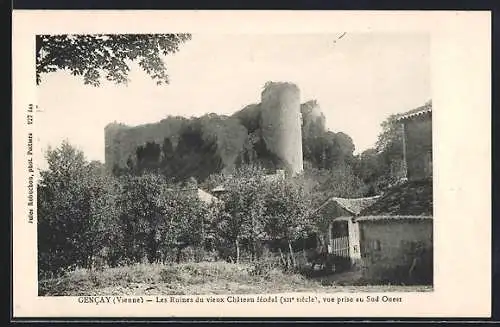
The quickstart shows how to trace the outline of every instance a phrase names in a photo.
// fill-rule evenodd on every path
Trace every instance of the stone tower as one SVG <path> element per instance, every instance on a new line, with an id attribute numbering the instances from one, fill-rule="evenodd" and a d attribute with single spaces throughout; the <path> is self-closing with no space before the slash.
<path id="1" fill-rule="evenodd" d="M 262 134 L 268 149 L 278 156 L 282 164 L 282 168 L 286 170 L 288 174 L 293 175 L 300 174 L 303 170 L 303 163 L 302 142 L 301 127 L 300 90 L 295 84 L 278 82 L 267 82 L 261 95 L 261 110 L 262 108 L 261 122 Z"/>

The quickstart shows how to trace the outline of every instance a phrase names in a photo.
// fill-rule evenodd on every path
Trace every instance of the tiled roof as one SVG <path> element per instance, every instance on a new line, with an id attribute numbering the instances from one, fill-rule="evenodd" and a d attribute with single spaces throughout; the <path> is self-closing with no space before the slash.
<path id="1" fill-rule="evenodd" d="M 325 201 L 315 212 L 318 212 L 329 204 L 333 202 L 353 215 L 357 215 L 365 208 L 373 204 L 378 200 L 380 196 L 372 196 L 374 197 L 354 198 L 348 198 L 332 197 Z"/>
<path id="2" fill-rule="evenodd" d="M 396 120 L 399 121 L 407 120 L 423 116 L 427 114 L 431 114 L 432 112 L 432 104 L 428 104 L 421 107 L 411 111 L 398 117 Z"/>
<path id="3" fill-rule="evenodd" d="M 378 216 L 365 216 L 355 217 L 354 220 L 355 222 L 362 221 L 374 221 L 393 220 L 432 220 L 434 216 L 423 216 L 405 215 L 407 216 L 401 215 L 382 215 Z"/>
<path id="4" fill-rule="evenodd" d="M 373 196 L 375 197 L 355 198 L 346 198 L 332 197 L 330 201 L 334 201 L 340 206 L 346 210 L 354 214 L 354 215 L 358 215 L 363 209 L 371 205 L 376 202 L 379 198 L 379 196 Z"/>
<path id="5" fill-rule="evenodd" d="M 432 178 L 416 181 L 409 181 L 391 188 L 377 201 L 370 206 L 361 211 L 360 216 L 433 216 L 433 187 Z"/>

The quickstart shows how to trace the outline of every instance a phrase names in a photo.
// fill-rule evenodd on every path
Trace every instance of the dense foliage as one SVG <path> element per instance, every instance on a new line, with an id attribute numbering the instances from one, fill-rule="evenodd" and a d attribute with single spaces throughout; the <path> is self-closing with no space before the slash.
<path id="1" fill-rule="evenodd" d="M 191 34 L 108 34 L 104 35 L 36 35 L 36 76 L 37 84 L 41 83 L 41 75 L 59 70 L 68 70 L 73 76 L 82 76 L 84 83 L 95 86 L 99 85 L 103 74 L 107 80 L 123 84 L 128 82 L 129 62 L 138 61 L 140 67 L 159 84 L 169 82 L 165 64 L 162 57 L 179 51 L 180 45 L 191 39 Z"/>
<path id="2" fill-rule="evenodd" d="M 93 268 L 141 262 L 180 262 L 186 255 L 194 260 L 221 259 L 234 262 L 260 260 L 267 248 L 291 254 L 297 249 L 305 249 L 305 240 L 322 227 L 309 213 L 329 197 L 359 197 L 381 192 L 391 185 L 397 174 L 393 167 L 401 160 L 400 131 L 393 115 L 382 124 L 383 129 L 376 147 L 355 157 L 352 141 L 346 134 L 326 131 L 324 127 L 324 117 L 310 108 L 317 108 L 314 103 L 307 103 L 303 108 L 303 127 L 305 166 L 304 174 L 287 179 L 269 178 L 266 163 L 272 166 L 272 155 L 258 147 L 258 106 L 252 106 L 232 117 L 208 115 L 195 119 L 179 121 L 177 136 L 165 138 L 162 144 L 150 142 L 138 147 L 125 168 L 115 170 L 113 175 L 100 162 L 88 162 L 82 152 L 65 141 L 57 149 L 49 149 L 46 154 L 48 169 L 43 171 L 37 188 L 38 208 L 38 240 L 39 272 L 41 276 L 60 273 L 76 267 Z M 200 187 L 208 190 L 223 183 L 225 191 L 218 199 L 208 200 L 199 196 Z M 247 150 L 238 154 L 235 166 L 230 171 L 225 163 L 233 161 L 235 150 L 242 147 Z"/>
<path id="3" fill-rule="evenodd" d="M 49 168 L 42 172 L 42 178 L 38 186 L 39 269 L 41 276 L 60 273 L 76 267 L 93 268 L 143 262 L 179 262 L 183 252 L 188 249 L 195 250 L 194 260 L 202 260 L 209 251 L 213 257 L 239 262 L 241 257 L 256 261 L 262 254 L 262 246 L 269 241 L 284 240 L 289 243 L 296 241 L 306 229 L 310 199 L 301 183 L 295 180 L 284 180 L 266 181 L 263 169 L 257 166 L 241 166 L 231 176 L 223 175 L 213 176 L 212 179 L 224 179 L 228 191 L 217 201 L 203 201 L 198 194 L 198 186 L 194 177 L 182 183 L 170 183 L 161 173 L 149 171 L 139 174 L 108 175 L 100 164 L 86 161 L 82 152 L 65 142 L 59 148 L 47 151 Z"/>
<path id="4" fill-rule="evenodd" d="M 381 132 L 378 137 L 375 147 L 366 150 L 356 157 L 352 167 L 355 174 L 362 180 L 365 185 L 363 194 L 368 195 L 372 195 L 379 194 L 392 186 L 399 178 L 403 177 L 403 132 L 401 124 L 396 121 L 403 114 L 392 114 L 381 123 Z M 415 108 L 404 113 L 409 114 L 419 111 L 426 107 L 432 107 L 432 103 L 429 99 L 423 106 Z"/>
<path id="5" fill-rule="evenodd" d="M 93 163 L 87 163 L 82 152 L 65 142 L 59 148 L 47 151 L 47 158 L 49 169 L 41 172 L 41 180 L 38 186 L 38 243 L 39 267 L 41 271 L 56 271 L 62 268 L 78 266 L 92 267 L 100 250 L 107 247 L 111 247 L 115 239 L 113 231 L 116 224 L 115 189 L 116 185 L 113 178 L 105 174 L 103 168 Z"/>

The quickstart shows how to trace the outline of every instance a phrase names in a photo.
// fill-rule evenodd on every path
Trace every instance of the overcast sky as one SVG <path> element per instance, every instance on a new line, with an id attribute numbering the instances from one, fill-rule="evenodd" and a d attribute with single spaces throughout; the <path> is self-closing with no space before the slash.
<path id="1" fill-rule="evenodd" d="M 334 40 L 342 34 L 306 35 L 210 35 L 196 34 L 176 55 L 165 57 L 171 82 L 168 86 L 157 86 L 153 80 L 136 66 L 132 67 L 129 86 L 117 86 L 111 83 L 105 83 L 100 87 L 84 86 L 82 80 L 65 72 L 45 74 L 38 90 L 40 112 L 36 116 L 37 139 L 42 150 L 49 145 L 56 146 L 65 138 L 85 152 L 87 159 L 104 161 L 104 126 L 114 120 L 132 125 L 155 122 L 169 115 L 198 116 L 208 112 L 230 114 L 251 103 L 259 103 L 261 89 L 266 81 L 287 81 L 296 83 L 301 91 L 302 102 L 314 99 L 318 101 L 326 118 L 327 126 L 331 131 L 347 133 L 354 141 L 357 153 L 374 145 L 381 130 L 379 125 L 388 115 L 406 111 L 422 105 L 431 98 L 429 44 L 429 36 L 416 34 L 347 34 L 334 45 Z"/>

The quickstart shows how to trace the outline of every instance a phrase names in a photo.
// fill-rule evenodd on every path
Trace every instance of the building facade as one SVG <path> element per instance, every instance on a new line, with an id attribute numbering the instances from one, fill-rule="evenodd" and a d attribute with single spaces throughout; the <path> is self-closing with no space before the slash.
<path id="1" fill-rule="evenodd" d="M 432 105 L 428 104 L 417 111 L 400 117 L 398 120 L 403 130 L 403 154 L 405 167 L 404 167 L 407 180 L 417 180 L 432 177 L 433 172 L 432 155 Z"/>
<path id="2" fill-rule="evenodd" d="M 326 219 L 325 230 L 328 241 L 328 253 L 337 263 L 339 258 L 346 258 L 344 268 L 361 268 L 363 278 L 376 282 L 433 284 L 433 213 L 432 150 L 432 105 L 430 103 L 396 119 L 403 131 L 403 183 L 398 183 L 389 188 L 383 195 L 377 197 L 354 199 L 331 198 L 317 210 L 318 219 Z"/>
<path id="3" fill-rule="evenodd" d="M 385 282 L 400 282 L 424 284 L 431 284 L 433 277 L 433 264 L 432 260 L 433 250 L 433 223 L 432 216 L 364 216 L 353 219 L 353 225 L 360 236 L 360 261 L 364 271 L 364 276 L 370 280 Z"/>
<path id="4" fill-rule="evenodd" d="M 324 223 L 326 233 L 320 237 L 326 245 L 327 253 L 331 260 L 333 268 L 336 272 L 349 269 L 361 263 L 360 235 L 358 226 L 351 218 L 356 216 L 364 209 L 368 207 L 377 201 L 380 196 L 360 198 L 346 198 L 332 197 L 325 201 L 315 212 L 316 219 Z"/>

